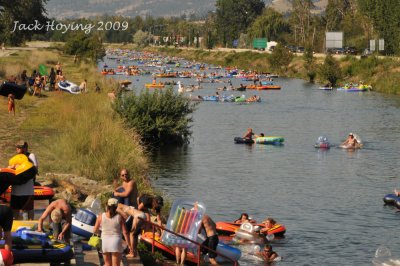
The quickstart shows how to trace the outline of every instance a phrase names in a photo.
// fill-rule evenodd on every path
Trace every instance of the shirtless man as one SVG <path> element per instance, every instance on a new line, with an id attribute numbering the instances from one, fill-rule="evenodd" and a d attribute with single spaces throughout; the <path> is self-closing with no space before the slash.
<path id="1" fill-rule="evenodd" d="M 341 145 L 342 146 L 351 147 L 356 148 L 359 143 L 358 144 L 357 138 L 356 140 L 353 134 L 354 133 L 350 133 L 348 137 Z"/>
<path id="2" fill-rule="evenodd" d="M 39 219 L 38 222 L 38 230 L 36 231 L 43 232 L 43 223 L 46 218 L 50 215 L 51 219 L 53 222 L 53 232 L 55 233 L 55 237 L 60 240 L 64 239 L 68 244 L 70 239 L 71 235 L 72 216 L 71 209 L 68 203 L 63 199 L 59 199 L 54 201 L 47 207 L 45 211 Z M 62 229 L 60 233 L 58 233 L 62 220 L 66 221 L 62 225 Z"/>
<path id="3" fill-rule="evenodd" d="M 217 247 L 219 241 L 216 229 L 216 225 L 214 221 L 207 215 L 204 215 L 201 222 L 202 222 L 202 228 L 204 228 L 207 237 L 205 241 L 201 244 L 211 249 L 212 250 L 216 251 Z M 208 250 L 204 250 L 202 254 L 209 253 L 209 260 L 210 264 L 214 265 L 218 265 L 217 261 L 216 260 L 217 254 L 213 252 Z"/>
<path id="4" fill-rule="evenodd" d="M 129 206 L 122 204 L 118 204 L 117 212 L 125 219 L 129 216 L 133 216 L 133 221 L 129 236 L 130 238 L 130 251 L 127 257 L 130 258 L 137 256 L 137 249 L 138 237 L 142 230 L 146 231 L 150 231 L 152 230 L 151 226 L 144 224 L 141 219 L 149 221 L 151 220 L 149 210 L 153 205 L 153 197 L 147 194 L 142 194 L 138 199 L 138 206 L 136 210 L 133 206 Z"/>
<path id="5" fill-rule="evenodd" d="M 60 62 L 58 62 L 55 66 L 57 76 L 58 74 L 59 76 L 62 71 Z"/>
<path id="6" fill-rule="evenodd" d="M 247 132 L 243 135 L 244 140 L 245 139 L 249 139 L 251 140 L 254 134 L 252 130 L 252 128 L 248 128 Z"/>
<path id="7" fill-rule="evenodd" d="M 114 191 L 113 193 L 114 197 L 118 199 L 119 203 L 129 206 L 132 206 L 136 208 L 138 207 L 137 203 L 138 191 L 136 183 L 133 179 L 131 179 L 129 172 L 127 169 L 121 169 L 120 174 L 120 178 L 122 181 L 122 185 L 117 187 Z"/>
<path id="8" fill-rule="evenodd" d="M 263 251 L 257 253 L 257 255 L 261 257 L 264 261 L 268 263 L 269 262 L 273 262 L 278 256 L 278 254 L 274 251 L 272 250 L 272 246 L 270 245 L 266 245 Z"/>

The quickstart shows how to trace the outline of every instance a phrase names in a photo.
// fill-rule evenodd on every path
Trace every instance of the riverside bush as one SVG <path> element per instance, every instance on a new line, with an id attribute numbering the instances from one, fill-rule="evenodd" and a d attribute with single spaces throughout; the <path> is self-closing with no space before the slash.
<path id="1" fill-rule="evenodd" d="M 35 148 L 35 152 L 41 158 L 41 172 L 58 172 L 71 173 L 87 177 L 96 180 L 105 180 L 110 181 L 117 176 L 119 170 L 123 167 L 128 169 L 138 182 L 139 186 L 143 185 L 142 177 L 147 173 L 147 158 L 143 148 L 140 144 L 140 139 L 134 131 L 125 128 L 122 119 L 116 117 L 106 96 L 100 94 L 75 95 L 54 93 L 39 106 L 38 112 L 31 112 L 29 120 L 23 125 L 22 129 L 31 132 L 46 131 L 47 137 L 40 140 L 41 148 Z M 28 137 L 34 140 L 35 136 Z"/>
<path id="2" fill-rule="evenodd" d="M 325 58 L 323 65 L 320 66 L 320 74 L 323 78 L 329 82 L 330 86 L 335 86 L 337 82 L 341 77 L 342 75 L 339 63 L 331 56 L 333 55 L 328 54 Z"/>
<path id="3" fill-rule="evenodd" d="M 132 94 L 118 97 L 113 107 L 116 112 L 119 113 L 129 126 L 136 129 L 146 143 L 158 145 L 173 144 L 180 144 L 187 143 L 191 135 L 190 124 L 193 120 L 190 114 L 194 112 L 196 106 L 189 99 L 180 94 L 174 92 L 171 86 L 163 90 L 156 90 L 151 93 L 147 90 L 141 91 L 140 95 Z"/>

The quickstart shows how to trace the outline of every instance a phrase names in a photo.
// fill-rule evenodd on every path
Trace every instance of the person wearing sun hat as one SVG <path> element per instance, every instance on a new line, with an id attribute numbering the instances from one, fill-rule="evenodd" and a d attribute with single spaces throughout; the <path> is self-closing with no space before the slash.
<path id="1" fill-rule="evenodd" d="M 114 198 L 110 198 L 107 202 L 106 207 L 106 211 L 103 213 L 98 215 L 93 231 L 94 234 L 98 234 L 101 225 L 101 231 L 102 249 L 105 265 L 120 265 L 121 261 L 121 257 L 123 250 L 122 241 L 122 237 L 121 232 L 130 247 L 129 239 L 124 219 L 117 213 L 118 204 L 118 200 Z"/>
<path id="2" fill-rule="evenodd" d="M 43 230 L 43 223 L 46 218 L 50 216 L 52 222 L 53 234 L 56 239 L 61 240 L 65 240 L 68 244 L 71 237 L 71 233 L 72 215 L 71 208 L 67 202 L 63 199 L 59 199 L 52 202 L 46 209 L 38 221 L 38 227 L 37 231 L 42 232 Z"/>

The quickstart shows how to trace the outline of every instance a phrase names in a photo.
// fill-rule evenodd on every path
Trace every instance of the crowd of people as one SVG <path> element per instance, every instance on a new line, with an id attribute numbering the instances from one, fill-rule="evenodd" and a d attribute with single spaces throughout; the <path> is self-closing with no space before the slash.
<path id="1" fill-rule="evenodd" d="M 106 265 L 119 265 L 122 254 L 126 253 L 127 258 L 138 256 L 137 247 L 139 235 L 143 232 L 152 232 L 152 226 L 144 221 L 151 221 L 161 227 L 165 226 L 166 220 L 161 215 L 161 211 L 164 204 L 162 197 L 145 194 L 140 195 L 135 181 L 130 175 L 128 169 L 122 168 L 119 173 L 119 178 L 114 179 L 113 197 L 107 200 L 104 212 L 98 215 L 93 233 L 100 233 L 101 227 L 102 251 Z M 39 166 L 36 156 L 28 151 L 28 143 L 24 141 L 18 141 L 15 146 L 17 159 L 11 159 L 9 168 L 17 171 L 21 165 L 25 165 L 24 172 L 16 174 L 0 173 L 0 195 L 12 184 L 12 190 L 10 206 L 0 205 L 0 227 L 4 231 L 5 248 L 11 250 L 12 243 L 11 236 L 12 220 L 34 220 L 34 189 L 35 179 Z M 72 215 L 72 208 L 65 199 L 58 199 L 50 203 L 38 220 L 37 232 L 44 232 L 44 221 L 50 220 L 54 238 L 69 243 L 71 239 Z M 209 263 L 217 265 L 215 252 L 219 241 L 215 222 L 208 215 L 204 215 L 201 221 L 201 226 L 205 233 L 206 238 L 202 244 L 209 249 L 202 250 L 203 254 L 209 253 Z M 187 250 L 179 246 L 175 246 L 176 264 L 185 264 Z M 259 256 L 272 260 L 277 255 L 269 245 L 267 248 L 260 252 Z M 235 223 L 254 222 L 247 214 L 243 213 Z M 272 219 L 266 219 L 264 228 L 269 228 L 276 222 Z M 19 179 L 14 177 L 26 173 L 25 177 L 18 182 L 11 182 Z M 155 233 L 161 236 L 163 230 L 159 229 Z M 127 226 L 129 218 L 133 220 L 131 225 Z M 123 249 L 124 240 L 128 249 Z M 249 136 L 255 135 L 249 132 Z"/>

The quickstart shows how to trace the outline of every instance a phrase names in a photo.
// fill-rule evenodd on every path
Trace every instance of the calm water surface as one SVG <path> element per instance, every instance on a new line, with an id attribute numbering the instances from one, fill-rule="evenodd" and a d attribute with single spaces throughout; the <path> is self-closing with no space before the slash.
<path id="1" fill-rule="evenodd" d="M 286 239 L 273 241 L 274 248 L 284 259 L 278 265 L 370 265 L 376 249 L 382 245 L 390 248 L 394 256 L 400 257 L 400 238 L 398 234 L 400 215 L 395 209 L 383 206 L 382 197 L 400 185 L 399 181 L 400 157 L 400 98 L 395 96 L 385 96 L 374 92 L 354 93 L 318 90 L 318 86 L 309 84 L 301 80 L 280 78 L 275 80 L 283 89 L 279 91 L 248 91 L 243 93 L 249 96 L 255 93 L 262 97 L 262 103 L 245 104 L 202 102 L 194 114 L 193 135 L 189 146 L 160 151 L 153 157 L 152 168 L 153 183 L 171 199 L 188 197 L 205 202 L 209 215 L 216 221 L 230 221 L 238 218 L 241 212 L 248 212 L 257 222 L 267 217 L 272 217 L 287 227 Z M 364 142 L 365 148 L 351 152 L 337 148 L 326 150 L 317 150 L 313 146 L 319 135 L 326 135 L 332 144 L 340 144 L 349 132 L 356 132 Z M 267 145 L 244 145 L 234 144 L 233 137 L 242 135 L 251 126 L 254 132 L 285 137 L 285 145 L 280 147 Z M 202 95 L 211 95 L 220 84 L 204 84 L 206 88 L 194 93 Z M 134 77 L 137 86 L 150 81 L 151 77 Z M 260 262 L 244 257 L 241 265 L 259 265 Z M 195 81 L 184 80 L 187 85 Z M 236 85 L 241 82 L 231 79 Z M 234 92 L 237 96 L 243 92 Z"/>

